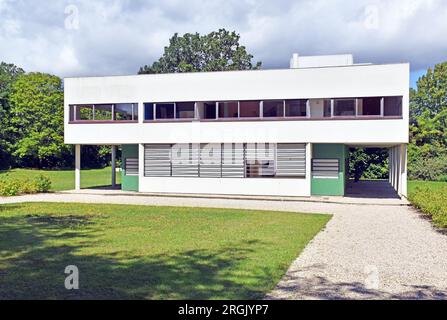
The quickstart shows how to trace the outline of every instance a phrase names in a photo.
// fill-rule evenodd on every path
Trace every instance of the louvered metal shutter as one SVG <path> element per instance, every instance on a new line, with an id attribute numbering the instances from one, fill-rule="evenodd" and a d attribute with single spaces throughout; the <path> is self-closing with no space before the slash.
<path id="1" fill-rule="evenodd" d="M 138 158 L 126 158 L 125 161 L 125 175 L 127 176 L 138 175 L 139 173 L 138 162 Z"/>
<path id="2" fill-rule="evenodd" d="M 144 175 L 147 177 L 156 177 L 171 176 L 171 144 L 148 144 L 144 146 Z"/>
<path id="3" fill-rule="evenodd" d="M 244 145 L 241 143 L 233 144 L 227 143 L 229 144 L 223 144 L 222 155 L 222 177 L 226 178 L 233 177 L 237 177 L 241 178 L 245 177 L 244 170 L 245 172 L 244 159 Z"/>
<path id="4" fill-rule="evenodd" d="M 335 179 L 339 177 L 339 160 L 337 159 L 312 159 L 312 176 L 315 178 L 324 178 Z"/>
<path id="5" fill-rule="evenodd" d="M 281 177 L 306 177 L 306 144 L 277 144 L 276 165 L 276 176 Z"/>
<path id="6" fill-rule="evenodd" d="M 263 143 L 247 143 L 245 150 L 245 157 L 246 177 L 251 177 L 274 176 L 275 174 L 275 149 L 273 144 Z"/>
<path id="7" fill-rule="evenodd" d="M 177 144 L 172 146 L 171 154 L 172 168 L 172 177 L 199 177 L 199 144 Z"/>
<path id="8" fill-rule="evenodd" d="M 216 178 L 214 177 L 220 178 L 222 175 L 222 147 L 220 143 L 214 143 L 210 144 L 202 144 L 200 152 L 200 164 L 199 168 L 200 172 L 200 177 L 211 178 Z"/>

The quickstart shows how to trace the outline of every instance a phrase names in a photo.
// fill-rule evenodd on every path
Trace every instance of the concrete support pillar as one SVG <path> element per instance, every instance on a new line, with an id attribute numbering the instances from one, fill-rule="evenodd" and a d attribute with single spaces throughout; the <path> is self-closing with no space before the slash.
<path id="1" fill-rule="evenodd" d="M 392 152 L 390 147 L 388 150 L 388 168 L 389 180 L 388 178 L 390 185 L 391 183 L 392 178 L 391 169 L 391 162 Z"/>
<path id="2" fill-rule="evenodd" d="M 406 197 L 407 197 L 407 146 L 406 144 L 402 144 L 401 146 L 400 144 L 400 175 L 399 194 Z"/>
<path id="3" fill-rule="evenodd" d="M 112 174 L 112 178 L 111 176 L 112 182 L 112 187 L 115 187 L 116 185 L 116 147 L 117 146 L 113 145 L 111 147 L 111 158 Z"/>
<path id="4" fill-rule="evenodd" d="M 395 147 L 393 147 L 393 186 L 396 191 L 397 191 L 397 177 L 398 173 L 397 166 L 397 148 Z"/>
<path id="5" fill-rule="evenodd" d="M 75 190 L 80 190 L 81 188 L 81 145 L 75 145 Z"/>

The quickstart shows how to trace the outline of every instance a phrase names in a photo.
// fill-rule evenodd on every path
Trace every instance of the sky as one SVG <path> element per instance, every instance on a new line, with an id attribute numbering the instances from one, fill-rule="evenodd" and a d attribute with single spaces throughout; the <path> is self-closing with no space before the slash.
<path id="1" fill-rule="evenodd" d="M 305 55 L 352 53 L 356 63 L 386 63 L 411 62 L 411 85 L 429 68 L 440 62 L 447 61 L 447 0 L 277 0 L 57 0 L 0 0 L 0 60 L 18 65 L 28 71 L 48 72 L 61 77 L 136 74 L 141 65 L 150 64 L 160 57 L 171 36 L 176 32 L 180 34 L 197 32 L 204 34 L 222 28 L 241 34 L 241 42 L 253 56 L 255 61 L 262 61 L 264 69 L 275 68 L 287 68 L 290 57 L 294 52 Z"/>

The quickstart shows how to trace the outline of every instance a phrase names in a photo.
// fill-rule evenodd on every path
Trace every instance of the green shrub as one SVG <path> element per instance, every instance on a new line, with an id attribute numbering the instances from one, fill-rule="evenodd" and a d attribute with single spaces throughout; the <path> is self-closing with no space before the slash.
<path id="1" fill-rule="evenodd" d="M 443 185 L 437 188 L 422 187 L 418 186 L 409 194 L 409 199 L 413 204 L 417 208 L 432 218 L 434 224 L 438 227 L 447 228 L 447 184 Z"/>
<path id="2" fill-rule="evenodd" d="M 32 180 L 28 179 L 13 179 L 7 175 L 0 178 L 0 196 L 15 196 L 21 194 L 30 194 L 46 192 L 50 191 L 51 185 L 51 181 L 48 177 L 41 175 L 38 176 Z"/>
<path id="3" fill-rule="evenodd" d="M 0 196 L 14 196 L 20 193 L 20 183 L 21 182 L 16 179 L 11 179 L 7 176 L 1 179 L 0 180 Z"/>
<path id="4" fill-rule="evenodd" d="M 43 192 L 47 192 L 50 190 L 51 186 L 51 180 L 47 177 L 43 175 L 39 175 L 33 181 L 36 192 L 43 193 Z"/>
<path id="5" fill-rule="evenodd" d="M 410 179 L 419 180 L 441 181 L 441 179 L 445 179 L 447 175 L 447 156 L 440 156 L 438 157 L 434 157 L 420 158 L 413 162 L 409 163 L 408 172 Z"/>
<path id="6" fill-rule="evenodd" d="M 21 181 L 20 193 L 25 194 L 33 194 L 39 192 L 36 190 L 36 186 L 34 182 L 29 179 L 24 179 L 26 180 Z"/>

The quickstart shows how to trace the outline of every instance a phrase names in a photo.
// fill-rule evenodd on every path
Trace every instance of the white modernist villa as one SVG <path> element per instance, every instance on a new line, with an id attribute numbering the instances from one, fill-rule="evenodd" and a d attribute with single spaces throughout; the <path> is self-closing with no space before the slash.
<path id="1" fill-rule="evenodd" d="M 352 55 L 317 56 L 303 57 L 293 54 L 289 69 L 190 73 L 74 78 L 65 79 L 65 143 L 76 145 L 76 189 L 80 188 L 81 145 L 112 145 L 112 159 L 114 160 L 117 145 L 122 149 L 122 189 L 152 193 L 218 194 L 288 196 L 345 195 L 348 147 L 380 147 L 389 149 L 389 182 L 400 196 L 407 193 L 406 162 L 409 122 L 409 64 L 354 64 Z M 115 182 L 115 169 L 111 179 Z"/>

